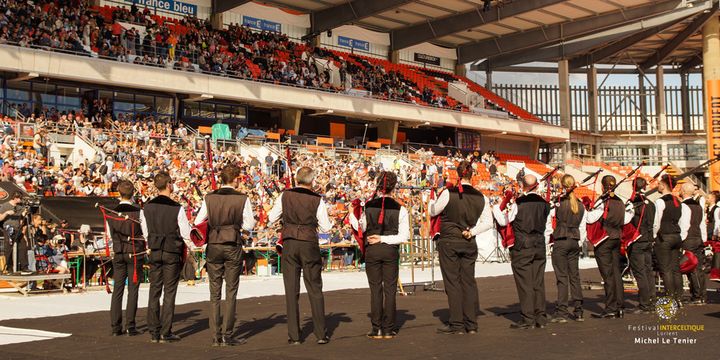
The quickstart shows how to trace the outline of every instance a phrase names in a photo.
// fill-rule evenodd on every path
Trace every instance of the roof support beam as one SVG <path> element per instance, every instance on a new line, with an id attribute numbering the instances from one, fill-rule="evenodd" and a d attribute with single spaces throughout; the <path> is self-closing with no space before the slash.
<path id="1" fill-rule="evenodd" d="M 703 61 L 702 54 L 699 54 L 692 57 L 692 58 L 681 65 L 680 70 L 682 72 L 687 72 L 703 64 Z"/>
<path id="2" fill-rule="evenodd" d="M 590 17 L 525 32 L 518 33 L 465 45 L 458 48 L 458 63 L 467 63 L 482 59 L 509 53 L 540 45 L 550 45 L 582 36 L 591 33 L 616 27 L 677 9 L 685 3 L 681 0 L 669 0 L 619 11 L 594 17 Z"/>
<path id="3" fill-rule="evenodd" d="M 568 1 L 566 0 L 524 0 L 510 3 L 501 7 L 497 7 L 487 12 L 483 12 L 478 8 L 442 18 L 394 30 L 390 33 L 392 50 L 397 50 L 463 31 L 486 24 L 532 11 L 551 5 Z"/>
<path id="4" fill-rule="evenodd" d="M 242 5 L 251 1 L 252 0 L 212 0 L 211 5 L 211 10 L 213 14 L 222 13 L 230 10 Z"/>
<path id="5" fill-rule="evenodd" d="M 692 21 L 686 28 L 667 43 L 652 56 L 640 65 L 640 68 L 645 71 L 661 63 L 684 42 L 702 28 L 706 22 L 714 16 L 717 16 L 717 12 L 719 3 L 716 1 L 709 1 L 707 5 L 710 3 L 714 3 L 709 11 L 702 14 Z"/>
<path id="6" fill-rule="evenodd" d="M 355 0 L 341 3 L 341 4 L 311 13 L 311 34 L 318 34 L 324 31 L 330 30 L 339 26 L 371 16 L 397 7 L 409 1 L 410 0 Z"/>

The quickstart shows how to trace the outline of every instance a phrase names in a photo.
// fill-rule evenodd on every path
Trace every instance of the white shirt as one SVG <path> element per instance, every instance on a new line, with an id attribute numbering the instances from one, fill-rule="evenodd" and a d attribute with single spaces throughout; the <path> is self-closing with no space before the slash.
<path id="1" fill-rule="evenodd" d="M 400 244 L 408 240 L 410 236 L 409 221 L 409 217 L 407 209 L 403 206 L 401 206 L 399 214 L 398 234 L 394 235 L 380 235 L 380 242 L 391 245 L 395 245 Z M 367 226 L 367 217 L 365 212 L 363 212 L 359 220 L 355 216 L 351 209 L 351 211 L 348 217 L 350 225 L 356 230 L 360 229 L 364 232 Z"/>
<path id="2" fill-rule="evenodd" d="M 247 231 L 251 231 L 254 229 L 256 222 L 253 212 L 252 204 L 248 196 L 246 200 L 243 211 L 243 218 L 242 229 Z M 198 225 L 207 219 L 208 213 L 207 206 L 205 201 L 203 199 L 201 207 L 195 219 L 194 224 Z M 222 186 L 222 188 L 227 188 L 234 189 L 232 186 Z"/>
<path id="3" fill-rule="evenodd" d="M 496 222 L 501 226 L 506 226 L 514 221 L 516 217 L 518 212 L 518 205 L 514 202 L 507 205 L 506 211 L 500 210 L 500 205 L 496 204 L 492 209 L 492 213 Z M 549 242 L 549 237 L 552 233 L 552 216 L 554 212 L 550 211 L 546 219 L 545 230 L 544 235 L 546 244 Z M 524 193 L 527 195 L 535 192 Z"/>
<path id="4" fill-rule="evenodd" d="M 187 246 L 191 249 L 195 249 L 196 247 L 190 239 L 191 226 L 186 214 L 185 208 L 181 205 L 177 216 L 178 226 L 181 237 Z M 147 239 L 149 234 L 146 220 L 144 210 L 141 210 L 140 215 L 140 219 L 143 236 Z"/>
<path id="5" fill-rule="evenodd" d="M 588 211 L 584 211 L 579 226 L 580 237 L 580 241 L 583 241 L 587 239 L 587 221 Z M 546 227 L 545 238 L 546 236 L 546 242 L 549 242 L 550 237 L 554 231 L 553 227 L 551 222 L 549 226 Z M 552 220 L 556 215 L 556 208 L 552 208 L 549 216 Z"/>
<path id="6" fill-rule="evenodd" d="M 474 227 L 470 229 L 471 236 L 476 236 L 491 229 L 493 225 L 493 218 L 489 200 L 485 195 L 482 195 L 485 203 L 483 210 Z M 442 213 L 449 202 L 450 196 L 448 191 L 442 191 L 438 197 L 434 200 L 430 200 L 429 208 L 431 216 L 436 216 Z M 460 184 L 469 185 L 465 181 Z"/>
<path id="7" fill-rule="evenodd" d="M 688 230 L 690 226 L 690 208 L 686 205 L 681 203 L 681 216 L 679 222 L 681 239 L 684 241 L 687 236 Z M 658 198 L 655 202 L 656 211 L 655 216 L 653 230 L 654 237 L 657 237 L 661 224 L 662 217 L 665 209 L 665 202 L 662 198 Z"/>
<path id="8" fill-rule="evenodd" d="M 682 202 L 681 207 L 681 216 L 680 220 L 681 236 L 681 240 L 685 241 L 689 231 L 691 224 L 691 215 L 692 211 L 689 206 Z M 705 211 L 701 211 L 702 215 L 702 219 L 699 226 L 700 226 L 701 238 L 703 243 L 707 240 L 707 236 L 706 217 Z M 688 199 L 690 199 L 693 197 L 683 198 L 683 202 Z"/>
<path id="9" fill-rule="evenodd" d="M 316 217 L 318 221 L 318 228 L 319 232 L 324 233 L 328 232 L 333 228 L 333 224 L 328 215 L 327 206 L 323 199 L 321 199 L 316 212 Z M 280 220 L 283 211 L 282 206 L 282 193 L 276 200 L 271 210 L 268 215 L 269 224 L 273 224 Z"/>

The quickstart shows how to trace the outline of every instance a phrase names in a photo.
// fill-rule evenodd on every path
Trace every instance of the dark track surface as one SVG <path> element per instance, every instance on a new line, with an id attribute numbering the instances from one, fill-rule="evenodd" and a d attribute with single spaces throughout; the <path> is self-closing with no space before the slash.
<path id="1" fill-rule="evenodd" d="M 0 346 L 0 358 L 5 359 L 192 359 L 365 359 L 378 358 L 443 359 L 513 358 L 534 359 L 720 359 L 720 293 L 710 292 L 710 305 L 684 307 L 673 324 L 704 325 L 705 331 L 677 333 L 678 338 L 694 338 L 698 343 L 687 345 L 646 345 L 634 343 L 636 337 L 657 337 L 656 331 L 633 331 L 627 326 L 658 325 L 657 315 L 626 315 L 624 319 L 601 320 L 589 318 L 590 312 L 599 312 L 602 292 L 598 290 L 584 290 L 587 321 L 583 323 L 551 324 L 546 329 L 512 330 L 507 326 L 520 318 L 515 286 L 511 276 L 478 279 L 481 311 L 478 321 L 481 330 L 475 335 L 436 335 L 435 330 L 447 316 L 446 298 L 443 292 L 421 292 L 398 299 L 400 335 L 393 340 L 369 340 L 364 335 L 369 329 L 369 298 L 367 289 L 336 291 L 325 294 L 327 321 L 332 340 L 329 345 L 316 345 L 309 322 L 309 307 L 305 295 L 301 295 L 301 312 L 306 324 L 303 331 L 308 340 L 300 346 L 287 346 L 284 297 L 276 296 L 239 300 L 236 334 L 248 338 L 248 344 L 236 347 L 212 348 L 208 322 L 208 304 L 204 302 L 177 306 L 173 330 L 183 338 L 181 342 L 173 344 L 151 344 L 147 333 L 140 336 L 115 338 L 109 336 L 109 312 L 98 312 L 41 319 L 8 320 L 0 323 L 4 326 L 72 333 L 70 337 L 36 342 Z M 548 311 L 552 312 L 556 291 L 553 273 L 546 273 Z M 582 271 L 582 280 L 598 280 L 597 269 Z M 144 331 L 145 308 L 138 310 L 138 323 Z M 635 307 L 634 294 L 626 294 L 628 309 Z M 672 339 L 673 335 L 659 338 Z"/>

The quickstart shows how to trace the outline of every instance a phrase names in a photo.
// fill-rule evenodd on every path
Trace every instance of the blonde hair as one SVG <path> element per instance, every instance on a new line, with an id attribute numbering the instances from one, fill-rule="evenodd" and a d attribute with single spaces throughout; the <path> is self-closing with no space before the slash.
<path id="1" fill-rule="evenodd" d="M 568 190 L 574 187 L 576 183 L 575 179 L 572 175 L 566 174 L 561 178 L 561 183 L 564 189 Z M 579 211 L 579 207 L 578 200 L 573 191 L 571 191 L 568 196 L 570 201 L 570 207 L 573 214 L 577 214 Z"/>

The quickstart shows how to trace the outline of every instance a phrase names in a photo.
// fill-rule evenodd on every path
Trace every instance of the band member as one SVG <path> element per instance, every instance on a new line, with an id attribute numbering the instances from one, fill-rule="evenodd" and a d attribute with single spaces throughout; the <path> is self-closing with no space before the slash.
<path id="1" fill-rule="evenodd" d="M 407 240 L 410 235 L 408 210 L 390 196 L 395 188 L 397 181 L 397 176 L 390 172 L 382 172 L 377 179 L 377 190 L 380 196 L 366 203 L 364 212 L 358 220 L 351 211 L 349 220 L 353 228 L 362 230 L 366 241 L 365 254 L 365 267 L 371 294 L 371 319 L 372 329 L 366 336 L 374 339 L 395 337 L 398 333 L 395 327 L 396 307 L 396 296 L 399 268 L 399 244 Z"/>
<path id="2" fill-rule="evenodd" d="M 471 163 L 467 161 L 462 161 L 457 168 L 460 184 L 444 191 L 429 205 L 430 215 L 435 216 L 440 215 L 441 219 L 440 234 L 436 245 L 439 253 L 440 266 L 444 282 L 445 291 L 448 298 L 449 311 L 450 315 L 448 323 L 436 331 L 442 334 L 451 334 L 476 333 L 478 328 L 477 322 L 478 292 L 475 276 L 475 263 L 478 255 L 478 251 L 475 237 L 480 234 L 492 228 L 492 214 L 488 199 L 471 185 L 470 181 L 473 174 Z"/>
<path id="3" fill-rule="evenodd" d="M 29 259 L 27 255 L 29 247 L 27 242 L 22 233 L 21 220 L 23 215 L 19 206 L 22 202 L 23 196 L 23 192 L 17 191 L 12 196 L 9 201 L 0 205 L 0 222 L 5 240 L 5 254 L 7 271 L 11 273 L 18 272 L 22 275 L 30 275 L 34 272 L 30 269 Z"/>
<path id="4" fill-rule="evenodd" d="M 551 210 L 551 218 L 555 216 L 556 224 L 554 231 L 551 226 L 546 228 L 546 233 L 551 232 L 554 240 L 551 258 L 553 267 L 556 277 L 558 292 L 558 298 L 557 305 L 552 322 L 561 323 L 566 323 L 570 316 L 568 298 L 569 293 L 573 308 L 573 319 L 577 321 L 584 321 L 582 304 L 583 298 L 579 272 L 579 261 L 580 249 L 579 242 L 587 238 L 586 231 L 586 225 L 585 210 L 582 203 L 572 191 L 575 187 L 576 181 L 572 175 L 564 175 L 561 180 L 561 184 L 566 194 L 560 198 L 557 207 Z"/>
<path id="5" fill-rule="evenodd" d="M 535 191 L 538 185 L 537 178 L 532 175 L 524 175 L 521 181 L 523 193 L 516 201 L 508 206 L 507 215 L 502 212 L 498 205 L 493 208 L 494 217 L 500 226 L 511 225 L 515 235 L 515 242 L 510 251 L 511 265 L 519 298 L 522 318 L 519 322 L 511 324 L 512 329 L 544 328 L 547 324 L 545 296 L 544 274 L 546 263 L 546 230 L 552 227 L 552 218 L 550 212 L 550 205 L 539 195 Z"/>
<path id="6" fill-rule="evenodd" d="M 196 225 L 208 219 L 208 237 L 206 257 L 210 291 L 210 326 L 213 336 L 213 346 L 231 346 L 245 343 L 245 339 L 236 340 L 232 338 L 236 314 L 236 299 L 242 267 L 242 252 L 243 237 L 240 230 L 250 231 L 254 228 L 255 222 L 251 203 L 248 196 L 236 190 L 240 176 L 240 168 L 231 164 L 224 167 L 220 175 L 223 186 L 210 194 L 206 195 L 195 221 Z M 225 310 L 221 320 L 221 297 L 223 279 L 226 285 Z"/>
<path id="7" fill-rule="evenodd" d="M 645 197 L 643 193 L 645 190 L 647 183 L 645 179 L 639 177 L 635 179 L 633 186 L 635 195 L 631 200 L 634 210 L 634 214 L 631 222 L 639 231 L 640 237 L 631 244 L 627 250 L 627 254 L 630 267 L 638 287 L 638 295 L 639 301 L 638 308 L 632 313 L 639 314 L 644 314 L 653 313 L 654 307 L 650 300 L 655 296 L 655 292 L 652 248 L 654 240 L 653 235 L 653 225 L 655 218 L 655 205 Z"/>
<path id="8" fill-rule="evenodd" d="M 716 191 L 712 191 L 706 195 L 706 202 L 707 206 L 706 217 L 706 224 L 707 222 L 706 232 L 708 241 L 712 241 L 718 234 L 718 227 L 720 227 L 720 208 L 717 203 L 720 199 L 720 192 Z"/>
<path id="9" fill-rule="evenodd" d="M 616 186 L 616 178 L 611 175 L 607 175 L 602 178 L 601 183 L 606 197 L 602 200 L 602 204 L 588 211 L 587 220 L 588 224 L 600 222 L 604 235 L 595 246 L 594 251 L 599 270 L 603 280 L 605 295 L 605 310 L 599 314 L 591 314 L 597 318 L 624 318 L 624 290 L 622 280 L 622 271 L 620 267 L 620 250 L 622 230 L 622 226 L 630 222 L 635 213 L 631 210 L 626 210 L 623 201 L 611 191 Z"/>
<path id="10" fill-rule="evenodd" d="M 179 341 L 180 337 L 172 333 L 172 327 L 177 289 L 182 265 L 182 258 L 184 251 L 184 244 L 194 250 L 194 245 L 190 240 L 191 227 L 183 206 L 170 198 L 172 192 L 173 184 L 171 177 L 166 172 L 161 172 L 154 176 L 154 184 L 160 195 L 147 202 L 140 214 L 141 223 L 143 234 L 147 241 L 150 252 L 150 272 L 149 276 L 150 284 L 147 321 L 152 343 L 163 343 Z M 163 297 L 162 314 L 159 302 L 161 294 Z"/>
<path id="11" fill-rule="evenodd" d="M 699 263 L 692 272 L 687 274 L 690 286 L 691 297 L 689 304 L 697 305 L 701 305 L 705 303 L 706 293 L 706 283 L 705 279 L 706 275 L 703 268 L 705 257 L 704 252 L 705 242 L 707 239 L 707 233 L 705 213 L 699 202 L 693 197 L 695 190 L 695 185 L 689 182 L 685 182 L 681 187 L 683 198 L 681 209 L 682 216 L 680 221 L 689 220 L 687 224 L 681 224 L 681 237 L 683 240 L 682 248 L 695 254 Z M 688 231 L 682 231 L 685 227 Z"/>
<path id="12" fill-rule="evenodd" d="M 129 336 L 134 336 L 140 334 L 136 329 L 135 317 L 137 308 L 139 284 L 145 257 L 145 242 L 139 220 L 141 209 L 134 204 L 132 200 L 135 190 L 133 184 L 125 179 L 118 183 L 117 188 L 120 195 L 120 202 L 114 211 L 129 218 L 123 219 L 112 216 L 107 220 L 106 225 L 108 236 L 112 239 L 114 256 L 112 260 L 113 272 L 113 290 L 110 310 L 112 335 L 116 337 L 125 333 Z M 122 325 L 122 302 L 126 281 L 128 286 L 128 293 L 126 309 L 125 325 L 124 332 Z"/>
<path id="13" fill-rule="evenodd" d="M 682 246 L 681 232 L 687 234 L 687 224 L 689 224 L 689 212 L 683 214 L 680 202 L 672 194 L 674 183 L 672 176 L 666 174 L 661 177 L 658 186 L 658 192 L 663 195 L 655 201 L 656 213 L 653 228 L 655 243 L 654 249 L 665 289 L 665 295 L 673 298 L 680 304 L 683 288 L 679 262 L 679 251 Z"/>
<path id="14" fill-rule="evenodd" d="M 299 306 L 300 274 L 302 270 L 305 287 L 310 301 L 315 335 L 319 344 L 327 344 L 329 339 L 326 333 L 324 305 L 324 299 L 322 291 L 322 259 L 319 246 L 318 230 L 323 233 L 329 232 L 332 228 L 332 223 L 328 216 L 327 205 L 320 195 L 312 190 L 315 174 L 314 170 L 309 167 L 302 167 L 297 171 L 296 180 L 298 186 L 284 191 L 275 201 L 274 205 L 269 214 L 269 223 L 274 223 L 281 219 L 282 223 L 281 235 L 283 242 L 283 251 L 281 259 L 281 265 L 285 291 L 287 311 L 289 344 L 294 345 L 301 345 L 299 321 Z"/>

